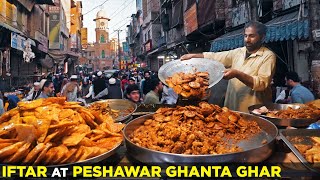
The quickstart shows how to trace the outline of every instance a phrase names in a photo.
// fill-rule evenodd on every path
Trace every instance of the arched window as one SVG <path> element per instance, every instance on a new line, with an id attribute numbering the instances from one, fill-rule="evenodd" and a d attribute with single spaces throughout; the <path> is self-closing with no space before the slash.
<path id="1" fill-rule="evenodd" d="M 100 41 L 101 43 L 105 43 L 105 39 L 104 35 L 101 35 L 100 37 Z"/>
<path id="2" fill-rule="evenodd" d="M 102 58 L 105 58 L 105 52 L 106 51 L 102 50 L 101 55 Z"/>

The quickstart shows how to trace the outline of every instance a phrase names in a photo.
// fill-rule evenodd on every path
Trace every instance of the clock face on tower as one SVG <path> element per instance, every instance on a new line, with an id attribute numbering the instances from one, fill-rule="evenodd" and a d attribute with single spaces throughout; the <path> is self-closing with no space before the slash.
<path id="1" fill-rule="evenodd" d="M 103 26 L 106 24 L 103 22 L 101 22 L 100 25 Z"/>

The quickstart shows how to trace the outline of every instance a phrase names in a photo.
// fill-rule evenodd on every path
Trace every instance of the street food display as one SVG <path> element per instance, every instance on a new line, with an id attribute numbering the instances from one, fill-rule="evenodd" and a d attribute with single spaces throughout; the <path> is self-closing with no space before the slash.
<path id="1" fill-rule="evenodd" d="M 320 167 L 319 165 L 320 161 L 320 137 L 317 137 L 313 136 L 309 138 L 313 141 L 313 144 L 311 145 L 300 144 L 296 144 L 295 146 L 308 162 L 316 165 Z"/>
<path id="2" fill-rule="evenodd" d="M 151 118 L 146 120 L 141 126 L 136 129 L 128 136 L 131 141 L 137 145 L 143 147 L 153 150 L 170 153 L 191 155 L 222 154 L 242 151 L 242 149 L 236 145 L 237 141 L 248 139 L 261 131 L 259 125 L 254 121 L 246 121 L 239 113 L 230 111 L 229 109 L 225 107 L 221 108 L 216 105 L 209 104 L 205 102 L 201 102 L 198 106 L 190 106 L 171 108 L 159 108 Z"/>
<path id="3" fill-rule="evenodd" d="M 98 112 L 109 118 L 113 118 L 116 121 L 122 121 L 126 119 L 136 110 L 137 106 L 136 104 L 130 101 L 122 99 L 110 99 L 108 100 L 104 100 L 95 102 L 89 105 L 88 108 L 92 111 Z"/>
<path id="4" fill-rule="evenodd" d="M 113 119 L 97 111 L 80 106 L 77 102 L 66 102 L 66 98 L 62 97 L 55 97 L 57 98 L 40 99 L 33 101 L 19 102 L 17 107 L 3 114 L 0 118 L 0 159 L 2 163 L 15 164 L 40 165 L 56 165 L 83 161 L 100 155 L 107 152 L 120 144 L 123 139 L 121 131 L 125 124 L 114 123 Z"/>
<path id="5" fill-rule="evenodd" d="M 178 94 L 184 97 L 185 98 L 190 98 L 190 97 L 198 99 L 202 99 L 207 96 L 207 92 L 209 84 L 209 73 L 207 72 L 202 72 L 190 73 L 178 72 L 180 73 L 176 73 L 172 76 L 168 77 L 165 81 L 167 85 L 171 88 Z"/>
<path id="6" fill-rule="evenodd" d="M 305 119 L 312 118 L 312 119 L 319 118 L 320 116 L 320 110 L 314 106 L 310 105 L 302 106 L 298 108 L 296 108 L 288 107 L 287 109 L 279 110 L 273 110 L 269 109 L 265 106 L 263 106 L 258 109 L 254 109 L 252 112 L 255 114 L 259 114 L 259 115 L 263 114 L 267 116 L 272 118 L 291 119 L 296 119 L 301 118 Z"/>
<path id="7" fill-rule="evenodd" d="M 291 150 L 302 163 L 309 169 L 318 173 L 320 172 L 320 131 L 315 129 L 288 129 L 280 131 L 280 136 L 283 141 Z"/>
<path id="8" fill-rule="evenodd" d="M 306 127 L 315 122 L 320 118 L 320 111 L 317 107 L 312 104 L 283 104 L 273 103 L 269 103 L 267 104 L 258 104 L 248 107 L 248 111 L 253 114 L 267 119 L 279 127 L 284 126 L 302 127 Z"/>

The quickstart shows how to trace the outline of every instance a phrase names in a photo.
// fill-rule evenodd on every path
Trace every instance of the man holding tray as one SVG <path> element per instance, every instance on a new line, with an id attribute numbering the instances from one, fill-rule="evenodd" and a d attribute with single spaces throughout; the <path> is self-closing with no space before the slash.
<path id="1" fill-rule="evenodd" d="M 245 47 L 238 48 L 233 50 L 221 52 L 205 52 L 201 54 L 187 54 L 182 56 L 180 60 L 187 60 L 193 58 L 204 58 L 217 60 L 223 64 L 227 68 L 224 72 L 224 79 L 230 80 L 228 86 L 224 105 L 230 109 L 244 112 L 248 112 L 248 107 L 255 104 L 263 104 L 272 102 L 271 81 L 275 71 L 276 55 L 270 50 L 262 45 L 266 34 L 266 26 L 259 22 L 250 22 L 245 25 L 244 32 L 244 37 Z"/>

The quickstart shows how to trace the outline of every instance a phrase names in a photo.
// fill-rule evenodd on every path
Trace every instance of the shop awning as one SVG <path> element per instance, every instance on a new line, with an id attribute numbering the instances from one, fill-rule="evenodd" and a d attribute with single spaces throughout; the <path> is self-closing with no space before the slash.
<path id="1" fill-rule="evenodd" d="M 266 43 L 270 42 L 288 40 L 301 39 L 305 39 L 309 37 L 309 21 L 306 19 L 298 18 L 299 11 L 294 11 L 296 12 L 291 13 L 275 18 L 270 21 L 266 23 L 267 28 L 267 32 L 265 40 Z M 243 29 L 239 29 L 232 32 L 227 33 L 211 42 L 211 47 L 210 51 L 214 52 L 232 49 L 240 47 L 244 45 Z"/>
<path id="2" fill-rule="evenodd" d="M 48 53 L 51 58 L 53 58 L 55 64 L 56 63 L 58 64 L 62 62 L 68 58 L 69 58 L 74 61 L 77 61 L 80 55 L 77 53 L 71 51 L 65 52 L 67 51 L 55 50 L 49 50 L 49 52 Z"/>
<path id="3" fill-rule="evenodd" d="M 13 32 L 15 32 L 21 35 L 23 35 L 25 34 L 21 31 L 13 27 L 12 27 L 9 25 L 2 22 L 0 22 L 0 26 L 1 26 Z"/>
<path id="4" fill-rule="evenodd" d="M 36 46 L 36 45 L 35 41 L 31 38 L 27 37 L 23 32 L 9 25 L 2 22 L 0 22 L 0 26 L 1 26 L 7 29 L 12 32 L 14 32 L 22 36 L 27 38 L 27 41 L 28 39 L 31 43 L 31 45 Z"/>

